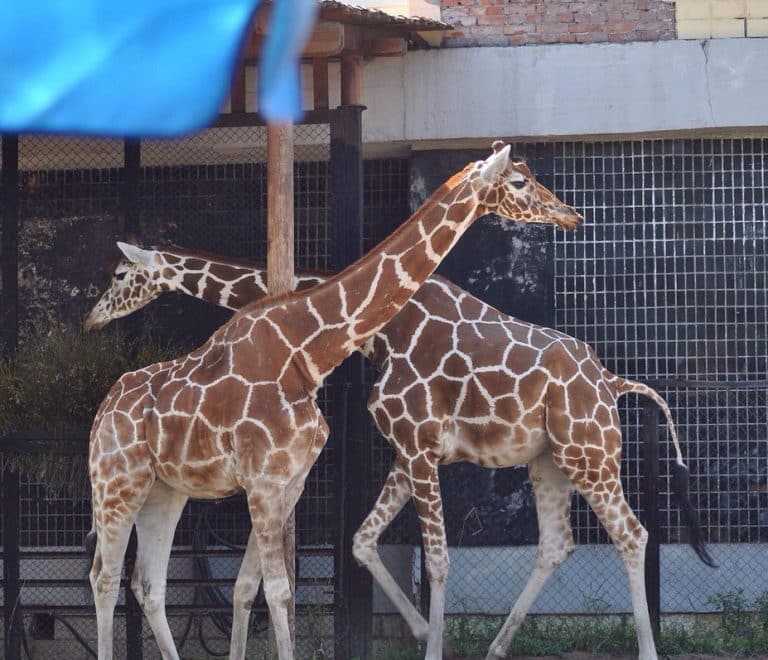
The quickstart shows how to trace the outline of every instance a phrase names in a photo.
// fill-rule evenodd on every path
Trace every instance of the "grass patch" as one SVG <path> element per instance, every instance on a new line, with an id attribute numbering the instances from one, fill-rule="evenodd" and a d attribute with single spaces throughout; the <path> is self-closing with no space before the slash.
<path id="1" fill-rule="evenodd" d="M 731 657 L 748 657 L 768 652 L 768 590 L 750 602 L 744 597 L 743 590 L 737 589 L 713 595 L 708 601 L 720 614 L 720 625 L 712 629 L 689 629 L 673 624 L 662 625 L 662 632 L 656 644 L 659 655 L 676 655 L 684 653 L 722 654 Z M 509 650 L 509 656 L 524 655 L 536 656 L 557 655 L 571 651 L 598 653 L 637 653 L 636 635 L 631 616 L 599 614 L 579 617 L 565 617 L 554 620 L 529 616 L 516 634 Z M 446 629 L 452 640 L 454 651 L 458 657 L 484 657 L 501 626 L 501 619 L 465 615 L 447 618 Z"/>

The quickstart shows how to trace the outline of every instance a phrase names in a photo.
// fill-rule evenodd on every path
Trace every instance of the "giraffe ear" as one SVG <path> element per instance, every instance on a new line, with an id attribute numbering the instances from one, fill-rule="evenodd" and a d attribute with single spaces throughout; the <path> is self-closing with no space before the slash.
<path id="1" fill-rule="evenodd" d="M 509 157 L 511 146 L 508 145 L 495 152 L 486 160 L 481 168 L 480 173 L 481 178 L 487 183 L 493 183 L 497 181 L 507 167 L 509 161 Z"/>
<path id="2" fill-rule="evenodd" d="M 127 259 L 134 263 L 140 264 L 147 268 L 151 268 L 154 263 L 154 255 L 152 252 L 124 242 L 118 241 L 117 245 Z"/>

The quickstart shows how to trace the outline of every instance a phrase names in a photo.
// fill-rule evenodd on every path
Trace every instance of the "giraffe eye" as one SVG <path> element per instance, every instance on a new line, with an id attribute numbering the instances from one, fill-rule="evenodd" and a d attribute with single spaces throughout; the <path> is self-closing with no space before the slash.
<path id="1" fill-rule="evenodd" d="M 526 179 L 519 179 L 511 181 L 512 186 L 517 189 L 520 190 L 524 188 L 527 182 Z"/>
<path id="2" fill-rule="evenodd" d="M 115 279 L 119 281 L 121 281 L 125 279 L 127 273 L 125 272 L 120 272 L 115 274 Z"/>

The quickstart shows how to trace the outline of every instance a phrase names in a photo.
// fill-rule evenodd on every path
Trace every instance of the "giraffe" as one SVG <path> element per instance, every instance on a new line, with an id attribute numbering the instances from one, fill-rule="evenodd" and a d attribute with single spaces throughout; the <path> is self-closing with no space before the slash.
<path id="1" fill-rule="evenodd" d="M 282 551 L 282 527 L 302 491 L 305 479 L 326 441 L 329 429 L 316 403 L 317 390 L 336 365 L 366 342 L 399 311 L 475 219 L 492 211 L 508 219 L 553 223 L 569 229 L 577 226 L 582 217 L 537 183 L 525 164 L 510 160 L 510 146 L 496 142 L 488 159 L 471 163 L 443 184 L 403 225 L 377 247 L 336 276 L 313 288 L 248 304 L 191 354 L 122 375 L 98 409 L 91 432 L 89 467 L 92 490 L 94 555 L 90 577 L 97 614 L 99 658 L 111 658 L 113 617 L 126 545 L 134 523 L 137 529 L 138 551 L 131 586 L 150 624 L 164 658 L 178 658 L 165 614 L 165 578 L 174 529 L 187 498 L 219 498 L 244 490 L 253 526 L 235 586 L 230 658 L 244 658 L 249 610 L 262 579 L 281 660 L 293 657 L 286 607 L 292 597 Z"/>
<path id="2" fill-rule="evenodd" d="M 487 657 L 503 657 L 513 636 L 548 577 L 574 548 L 569 515 L 573 490 L 578 490 L 591 502 L 621 552 L 629 577 L 641 658 L 655 657 L 643 586 L 643 560 L 646 535 L 624 501 L 619 480 L 621 434 L 615 400 L 630 391 L 650 397 L 664 410 L 677 456 L 675 487 L 685 487 L 687 477 L 670 411 L 662 398 L 651 389 L 607 372 L 589 346 L 567 335 L 508 317 L 438 276 L 431 276 L 394 318 L 360 349 L 380 370 L 368 403 L 377 426 L 396 451 L 395 462 L 373 510 L 355 537 L 355 556 L 370 569 L 419 639 L 425 640 L 431 630 L 435 646 L 442 635 L 442 613 L 433 599 L 447 575 L 447 554 L 435 464 L 464 460 L 491 467 L 514 465 L 527 461 L 535 492 L 540 533 L 536 568 Z M 263 270 L 239 261 L 173 246 L 149 250 L 120 242 L 124 255 L 110 284 L 86 320 L 86 327 L 96 328 L 137 309 L 167 290 L 176 290 L 234 310 L 249 300 L 239 291 L 247 290 L 262 298 L 267 293 Z M 387 572 L 376 553 L 378 538 L 409 497 L 414 497 L 422 524 L 433 597 L 429 627 Z M 685 493 L 680 499 L 692 544 L 705 563 L 712 563 L 700 537 L 695 514 Z M 437 434 L 422 436 L 402 420 L 441 424 Z M 312 286 L 330 274 L 297 273 L 296 286 Z M 427 455 L 423 478 L 415 478 L 415 460 Z M 440 657 L 438 645 L 428 657 Z M 546 423 L 551 412 L 551 431 Z"/>

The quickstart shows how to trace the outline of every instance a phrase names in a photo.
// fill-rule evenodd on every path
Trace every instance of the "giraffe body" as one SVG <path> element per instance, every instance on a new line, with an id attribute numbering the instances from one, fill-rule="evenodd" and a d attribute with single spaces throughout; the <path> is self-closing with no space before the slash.
<path id="1" fill-rule="evenodd" d="M 240 490 L 245 491 L 253 527 L 236 585 L 230 658 L 244 657 L 249 611 L 262 578 L 281 660 L 292 657 L 286 609 L 291 594 L 282 553 L 282 526 L 302 491 L 305 478 L 327 440 L 328 428 L 316 403 L 316 392 L 332 369 L 372 337 L 400 310 L 476 217 L 493 211 L 509 219 L 551 222 L 572 229 L 581 217 L 538 184 L 524 164 L 509 161 L 509 147 L 496 142 L 488 160 L 471 164 L 436 191 L 410 219 L 382 244 L 338 275 L 312 289 L 247 305 L 198 349 L 178 359 L 124 375 L 106 396 L 93 423 L 89 456 L 96 544 L 91 580 L 97 612 L 100 658 L 111 657 L 113 612 L 118 593 L 123 556 L 132 525 L 136 523 L 139 547 L 132 586 L 152 627 L 163 657 L 178 658 L 164 613 L 165 577 L 173 532 L 187 497 L 218 497 Z M 437 657 L 440 642 L 430 642 L 429 657 Z M 166 279 L 177 277 L 170 268 Z"/>
<path id="2" fill-rule="evenodd" d="M 440 513 L 436 464 L 467 460 L 490 468 L 527 464 L 535 491 L 540 530 L 539 558 L 530 579 L 489 657 L 501 657 L 547 577 L 574 549 L 569 516 L 572 493 L 578 489 L 599 511 L 600 519 L 617 518 L 624 528 L 614 527 L 612 535 L 629 571 L 642 657 L 655 657 L 644 600 L 640 557 L 645 546 L 645 534 L 623 499 L 618 482 L 621 438 L 615 400 L 630 391 L 652 398 L 665 412 L 676 445 L 674 427 L 667 404 L 653 390 L 609 373 L 589 346 L 562 333 L 514 319 L 489 306 L 439 276 L 431 276 L 396 316 L 361 348 L 381 372 L 369 397 L 369 407 L 382 434 L 396 451 L 395 463 L 373 511 L 355 538 L 355 556 L 370 569 L 420 639 L 427 639 L 429 627 L 380 562 L 376 548 L 377 539 L 408 499 L 414 496 L 424 530 L 434 588 L 447 574 L 447 550 L 443 533 L 429 534 L 443 525 L 432 520 Z M 117 279 L 96 306 L 90 322 L 99 325 L 141 305 L 137 285 L 123 282 Z M 187 250 L 176 248 L 153 251 L 122 245 L 133 261 L 119 265 L 120 273 L 136 273 L 142 257 L 164 263 L 170 258 L 183 272 Z M 196 252 L 196 259 L 205 259 L 218 281 L 242 279 L 242 264 Z M 196 294 L 202 298 L 224 307 L 237 308 L 239 300 Z M 312 286 L 326 274 L 298 274 L 296 286 Z M 267 292 L 258 268 L 250 273 L 254 283 L 262 282 L 261 296 Z M 197 291 L 225 290 L 220 286 L 210 287 L 201 279 Z M 117 310 L 117 300 L 127 300 L 128 310 Z M 420 478 L 413 478 L 416 464 L 422 467 Z M 117 295 L 127 287 L 131 296 Z M 551 430 L 546 423 L 548 412 L 552 420 Z M 166 286 L 156 279 L 155 288 Z"/>

